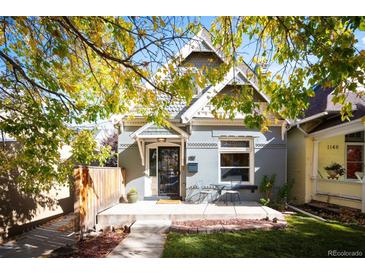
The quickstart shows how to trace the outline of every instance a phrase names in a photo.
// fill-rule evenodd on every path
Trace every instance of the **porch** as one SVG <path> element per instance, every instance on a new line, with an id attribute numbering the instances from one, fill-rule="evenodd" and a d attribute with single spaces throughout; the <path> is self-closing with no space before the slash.
<path id="1" fill-rule="evenodd" d="M 364 168 L 365 164 L 364 159 L 364 147 L 365 142 L 364 137 L 364 127 L 363 120 L 355 120 L 355 121 L 320 131 L 309 135 L 313 138 L 312 183 L 312 194 L 310 198 L 321 201 L 359 209 L 365 212 L 365 199 Z"/>
<path id="2" fill-rule="evenodd" d="M 102 212 L 97 215 L 97 226 L 100 228 L 108 226 L 120 226 L 129 225 L 138 220 L 167 220 L 176 221 L 180 220 L 219 219 L 232 219 L 236 218 L 243 219 L 259 219 L 268 218 L 271 220 L 274 218 L 281 220 L 285 219 L 280 212 L 266 206 L 263 206 L 256 202 L 250 202 L 230 203 L 226 205 L 223 203 L 206 203 L 192 204 L 188 203 L 174 204 L 157 204 L 156 201 L 138 201 L 140 202 L 130 204 L 122 203 L 114 206 Z"/>

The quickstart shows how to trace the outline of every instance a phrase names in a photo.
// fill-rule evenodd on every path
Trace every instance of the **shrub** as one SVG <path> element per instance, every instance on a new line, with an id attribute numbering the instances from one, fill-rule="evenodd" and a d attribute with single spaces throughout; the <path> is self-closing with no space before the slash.
<path id="1" fill-rule="evenodd" d="M 260 192 L 263 193 L 264 198 L 263 196 L 260 200 L 260 202 L 262 205 L 266 205 L 270 204 L 272 194 L 272 190 L 275 183 L 276 178 L 276 174 L 274 174 L 269 177 L 266 175 L 264 175 L 259 188 Z"/>
<path id="2" fill-rule="evenodd" d="M 270 198 L 260 198 L 259 202 L 261 202 L 259 203 L 265 206 L 268 206 L 270 203 L 271 202 Z"/>
<path id="3" fill-rule="evenodd" d="M 106 160 L 105 165 L 105 166 L 110 167 L 117 167 L 118 165 L 118 159 L 117 155 L 118 151 L 118 135 L 117 131 L 115 131 L 110 135 L 106 137 L 106 138 L 102 140 L 101 145 L 103 147 L 111 147 L 111 151 L 110 154 Z"/>
<path id="4" fill-rule="evenodd" d="M 284 183 L 280 188 L 278 192 L 278 203 L 282 203 L 286 204 L 289 200 L 290 193 L 294 184 L 294 180 L 292 180 L 292 181 Z"/>
<path id="5" fill-rule="evenodd" d="M 285 183 L 279 188 L 276 202 L 273 204 L 271 204 L 271 206 L 278 210 L 282 211 L 286 209 L 289 199 L 290 193 L 294 184 L 294 180 Z"/>

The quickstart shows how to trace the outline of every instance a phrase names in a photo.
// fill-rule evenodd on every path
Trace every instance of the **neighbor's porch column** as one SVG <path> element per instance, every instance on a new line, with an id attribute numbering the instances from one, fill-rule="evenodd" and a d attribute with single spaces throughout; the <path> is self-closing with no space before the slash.
<path id="1" fill-rule="evenodd" d="M 317 187 L 318 169 L 318 154 L 319 140 L 315 139 L 313 141 L 313 151 L 312 160 L 313 158 L 312 165 L 312 183 L 313 181 L 312 188 L 312 195 L 315 195 L 317 192 Z M 312 198 L 314 198 L 313 196 Z"/>

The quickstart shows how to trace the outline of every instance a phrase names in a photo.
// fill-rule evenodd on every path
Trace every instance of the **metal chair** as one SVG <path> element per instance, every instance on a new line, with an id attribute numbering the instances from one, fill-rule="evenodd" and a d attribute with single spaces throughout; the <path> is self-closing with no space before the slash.
<path id="1" fill-rule="evenodd" d="M 185 198 L 185 202 L 193 203 L 193 197 L 195 196 L 194 192 L 199 188 L 195 185 L 187 187 L 186 197 Z"/>
<path id="2" fill-rule="evenodd" d="M 213 199 L 213 194 L 215 190 L 209 186 L 209 188 L 205 187 L 205 189 L 202 185 L 202 180 L 200 180 L 198 181 L 199 193 L 198 202 L 199 202 L 203 201 L 200 199 L 206 197 L 208 198 L 208 204 L 209 202 L 209 194 L 212 202 Z"/>
<path id="3" fill-rule="evenodd" d="M 235 188 L 232 184 L 232 181 L 231 184 L 229 185 L 231 185 L 229 189 L 223 189 L 225 190 L 224 194 L 226 199 L 225 200 L 227 206 L 228 202 L 228 195 L 229 193 L 231 202 L 237 201 L 236 200 L 235 198 L 233 201 L 233 197 L 238 197 L 239 202 L 241 202 L 240 196 L 240 192 L 236 189 Z"/>

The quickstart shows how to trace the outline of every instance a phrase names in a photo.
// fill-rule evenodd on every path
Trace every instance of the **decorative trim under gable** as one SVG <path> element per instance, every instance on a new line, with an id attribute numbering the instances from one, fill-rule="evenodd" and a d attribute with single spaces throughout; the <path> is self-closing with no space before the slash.
<path id="1" fill-rule="evenodd" d="M 216 143 L 187 143 L 186 146 L 187 149 L 216 149 L 218 148 L 218 144 Z"/>
<path id="2" fill-rule="evenodd" d="M 133 143 L 129 144 L 119 144 L 119 149 L 133 148 L 137 148 L 137 143 Z"/>

